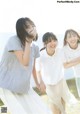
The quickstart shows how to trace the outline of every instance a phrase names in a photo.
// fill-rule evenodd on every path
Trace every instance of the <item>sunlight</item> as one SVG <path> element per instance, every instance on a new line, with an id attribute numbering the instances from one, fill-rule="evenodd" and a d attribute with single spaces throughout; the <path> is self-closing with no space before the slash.
<path id="1" fill-rule="evenodd" d="M 37 27 L 37 29 L 39 33 L 43 33 L 47 31 L 53 31 L 55 34 L 60 33 L 60 34 L 64 33 L 64 31 L 68 28 L 72 28 L 78 30 L 76 31 L 80 31 L 79 23 L 80 19 L 79 13 L 78 13 L 80 9 L 80 4 L 74 3 L 76 4 L 70 4 L 64 3 L 66 4 L 57 3 L 57 0 L 46 0 L 48 1 L 44 0 L 13 0 L 15 1 L 10 0 L 4 1 L 6 0 L 1 0 L 3 1 L 0 1 L 0 32 L 15 32 L 15 24 L 17 19 L 21 17 L 26 17 L 26 16 L 31 18 L 35 23 Z"/>

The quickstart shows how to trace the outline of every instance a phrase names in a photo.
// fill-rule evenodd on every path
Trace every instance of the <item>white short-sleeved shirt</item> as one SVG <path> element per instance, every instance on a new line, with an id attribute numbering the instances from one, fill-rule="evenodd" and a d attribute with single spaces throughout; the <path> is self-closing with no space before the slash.
<path id="1" fill-rule="evenodd" d="M 23 66 L 19 61 L 16 56 L 12 51 L 20 50 L 24 50 L 22 45 L 18 37 L 16 36 L 14 36 L 10 38 L 4 50 L 4 51 L 1 62 L 0 63 L 0 86 L 1 88 L 5 88 L 10 90 L 14 92 L 21 93 L 27 92 L 29 90 L 30 84 L 30 79 L 31 75 L 34 62 L 34 59 L 38 57 L 39 57 L 39 50 L 38 46 L 37 46 L 34 44 L 31 45 L 31 49 L 30 60 L 29 66 Z"/>
<path id="2" fill-rule="evenodd" d="M 69 47 L 69 45 L 64 46 L 63 49 L 64 56 L 65 60 L 64 58 L 65 61 L 63 62 L 67 62 L 74 59 L 78 57 L 80 57 L 80 45 L 79 43 L 77 49 L 73 49 Z M 77 65 L 76 65 L 73 67 L 74 71 L 76 77 L 80 77 L 80 63 Z"/>
<path id="3" fill-rule="evenodd" d="M 56 84 L 62 79 L 64 78 L 63 73 L 64 75 L 63 71 L 64 73 L 63 66 L 63 57 L 61 53 L 61 50 L 57 49 L 56 50 L 54 55 L 50 56 L 46 53 L 46 49 L 45 49 L 41 51 L 40 56 L 36 61 L 36 69 L 37 71 L 41 71 L 42 78 L 45 84 L 55 85 Z"/>

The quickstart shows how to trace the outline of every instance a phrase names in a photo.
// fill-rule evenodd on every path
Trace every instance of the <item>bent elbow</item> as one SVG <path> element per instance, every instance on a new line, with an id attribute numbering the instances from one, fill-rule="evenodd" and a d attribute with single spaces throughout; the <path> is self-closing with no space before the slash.
<path id="1" fill-rule="evenodd" d="M 29 66 L 29 63 L 25 63 L 24 66 Z"/>
<path id="2" fill-rule="evenodd" d="M 65 64 L 63 65 L 65 69 L 70 67 L 67 65 L 69 64 Z"/>
<path id="3" fill-rule="evenodd" d="M 25 62 L 20 63 L 24 66 L 29 66 L 29 62 L 25 63 Z"/>

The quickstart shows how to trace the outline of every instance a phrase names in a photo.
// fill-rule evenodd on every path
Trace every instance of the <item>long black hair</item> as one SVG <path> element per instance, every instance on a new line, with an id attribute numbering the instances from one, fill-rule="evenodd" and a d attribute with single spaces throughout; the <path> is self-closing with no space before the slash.
<path id="1" fill-rule="evenodd" d="M 28 33 L 27 29 L 29 28 L 29 24 L 34 25 L 35 26 L 34 22 L 28 18 L 26 17 L 24 18 L 19 18 L 16 23 L 16 32 L 18 37 L 23 45 L 25 46 L 26 38 L 26 37 L 30 38 L 34 37 Z M 36 33 L 36 41 L 38 37 L 38 36 Z"/>

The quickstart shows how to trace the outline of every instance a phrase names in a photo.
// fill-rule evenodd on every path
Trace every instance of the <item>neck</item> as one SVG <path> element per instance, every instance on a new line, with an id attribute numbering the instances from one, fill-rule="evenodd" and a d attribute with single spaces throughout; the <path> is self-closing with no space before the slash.
<path id="1" fill-rule="evenodd" d="M 47 54 L 51 56 L 54 55 L 55 51 L 56 50 L 47 49 L 46 47 L 46 50 Z"/>
<path id="2" fill-rule="evenodd" d="M 77 49 L 78 45 L 77 43 L 76 45 L 72 45 L 71 47 L 70 45 L 68 46 L 72 49 Z"/>

